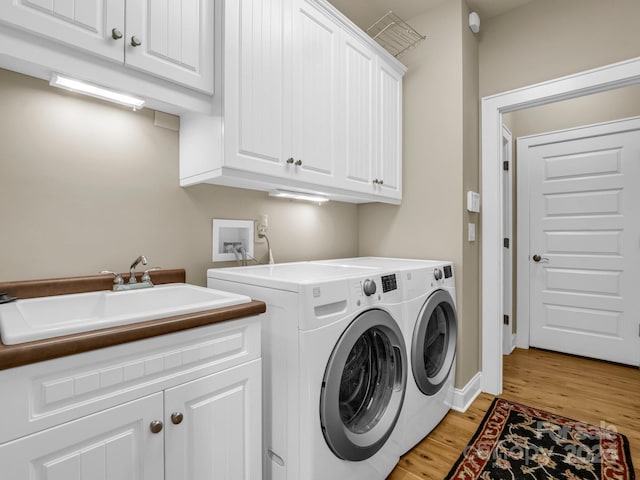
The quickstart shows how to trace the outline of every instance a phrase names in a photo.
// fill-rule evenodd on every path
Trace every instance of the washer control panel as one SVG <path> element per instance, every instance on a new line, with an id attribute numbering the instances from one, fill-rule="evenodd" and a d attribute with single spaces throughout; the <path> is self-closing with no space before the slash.
<path id="1" fill-rule="evenodd" d="M 354 304 L 358 307 L 365 305 L 371 305 L 381 301 L 389 301 L 396 298 L 400 293 L 398 285 L 397 273 L 360 279 L 351 281 L 352 292 Z"/>

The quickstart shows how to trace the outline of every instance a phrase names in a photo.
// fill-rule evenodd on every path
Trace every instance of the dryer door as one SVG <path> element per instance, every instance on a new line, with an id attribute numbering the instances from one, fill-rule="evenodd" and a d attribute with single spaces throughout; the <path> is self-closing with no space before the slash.
<path id="1" fill-rule="evenodd" d="M 404 398 L 407 374 L 407 359 L 402 334 L 397 322 L 386 311 L 373 309 L 361 314 L 348 326 L 336 344 L 325 371 L 320 400 L 320 417 L 323 434 L 331 450 L 340 458 L 352 461 L 364 460 L 374 455 L 384 444 L 393 431 L 399 416 Z"/>
<path id="2" fill-rule="evenodd" d="M 411 354 L 412 369 L 414 378 L 419 389 L 426 395 L 434 395 L 441 389 L 448 377 L 455 358 L 457 329 L 457 317 L 454 302 L 450 294 L 444 290 L 437 290 L 429 296 L 419 314 L 413 334 Z"/>

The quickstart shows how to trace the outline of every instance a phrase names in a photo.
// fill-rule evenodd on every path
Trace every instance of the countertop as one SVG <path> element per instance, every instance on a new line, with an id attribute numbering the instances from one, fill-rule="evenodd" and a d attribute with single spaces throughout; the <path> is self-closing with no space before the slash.
<path id="1" fill-rule="evenodd" d="M 232 306 L 108 328 L 14 345 L 5 345 L 0 342 L 0 370 L 2 370 L 121 344 L 231 320 L 260 314 L 266 312 L 266 303 L 259 301 L 252 301 L 248 303 Z M 6 292 L 19 298 L 32 298 L 41 296 L 66 294 L 109 289 L 112 282 L 110 277 L 96 276 L 17 282 L 0 283 L 0 292 Z M 185 282 L 185 270 L 163 270 L 152 272 L 152 279 L 155 284 Z"/>

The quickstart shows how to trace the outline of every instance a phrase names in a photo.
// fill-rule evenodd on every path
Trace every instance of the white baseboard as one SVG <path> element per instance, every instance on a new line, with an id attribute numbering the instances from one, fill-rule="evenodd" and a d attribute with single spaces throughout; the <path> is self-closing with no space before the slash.
<path id="1" fill-rule="evenodd" d="M 482 390 L 482 373 L 479 372 L 461 389 L 454 388 L 454 391 L 451 409 L 461 412 L 465 412 L 481 392 Z"/>

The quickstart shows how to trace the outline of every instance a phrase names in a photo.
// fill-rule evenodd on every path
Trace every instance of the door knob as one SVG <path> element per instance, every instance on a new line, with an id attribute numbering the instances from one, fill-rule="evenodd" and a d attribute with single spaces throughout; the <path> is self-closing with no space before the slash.
<path id="1" fill-rule="evenodd" d="M 549 258 L 543 257 L 542 258 L 539 254 L 535 254 L 531 257 L 534 261 L 534 262 L 538 263 L 542 261 L 549 261 Z"/>
<path id="2" fill-rule="evenodd" d="M 152 433 L 156 434 L 162 431 L 163 427 L 163 425 L 162 421 L 155 420 L 150 423 L 150 429 Z"/>

